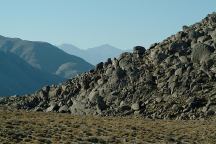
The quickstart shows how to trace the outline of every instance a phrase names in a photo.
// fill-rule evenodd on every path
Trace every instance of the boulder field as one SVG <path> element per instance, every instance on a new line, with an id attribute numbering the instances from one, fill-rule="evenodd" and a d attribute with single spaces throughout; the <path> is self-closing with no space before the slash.
<path id="1" fill-rule="evenodd" d="M 21 109 L 36 111 L 69 113 L 77 115 L 89 115 L 116 116 L 139 115 L 146 118 L 157 119 L 201 119 L 210 117 L 216 115 L 216 25 L 216 13 L 212 13 L 201 21 L 190 26 L 183 26 L 183 30 L 169 37 L 162 42 L 153 44 L 147 49 L 141 46 L 136 46 L 132 53 L 127 52 L 122 54 L 117 58 L 107 60 L 96 65 L 95 69 L 89 71 L 81 74 L 59 85 L 46 86 L 32 94 L 18 97 L 8 97 L 0 99 L 0 105 L 5 105 Z"/>

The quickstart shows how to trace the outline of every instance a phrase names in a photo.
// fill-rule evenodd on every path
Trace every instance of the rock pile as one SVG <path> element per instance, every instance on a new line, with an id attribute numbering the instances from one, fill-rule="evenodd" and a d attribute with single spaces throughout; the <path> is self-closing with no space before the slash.
<path id="1" fill-rule="evenodd" d="M 33 94 L 20 97 L 10 97 L 1 99 L 0 104 L 11 106 L 21 109 L 50 112 L 61 112 L 82 115 L 122 116 L 129 115 L 140 115 L 147 118 L 170 119 L 198 119 L 210 117 L 216 114 L 216 24 L 216 12 L 209 15 L 200 22 L 190 26 L 183 26 L 183 30 L 159 43 L 153 44 L 149 49 L 139 46 L 135 47 L 133 53 L 122 53 L 119 58 L 109 59 L 105 62 L 99 63 L 94 70 L 84 73 L 59 85 L 46 86 Z"/>

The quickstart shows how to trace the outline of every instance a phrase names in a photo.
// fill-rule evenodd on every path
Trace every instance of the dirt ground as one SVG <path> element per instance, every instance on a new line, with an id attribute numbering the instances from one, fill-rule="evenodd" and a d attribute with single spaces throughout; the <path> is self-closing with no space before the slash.
<path id="1" fill-rule="evenodd" d="M 0 107 L 0 143 L 8 144 L 9 143 L 52 143 L 56 144 L 63 143 L 67 144 L 74 143 L 88 144 L 95 143 L 127 143 L 131 144 L 168 143 L 174 143 L 178 144 L 185 143 L 216 143 L 216 120 L 212 119 L 213 120 L 176 121 L 174 120 L 170 121 L 164 120 L 148 120 L 138 117 L 107 117 L 85 116 L 75 116 L 68 114 L 33 112 L 29 112 L 13 110 Z"/>

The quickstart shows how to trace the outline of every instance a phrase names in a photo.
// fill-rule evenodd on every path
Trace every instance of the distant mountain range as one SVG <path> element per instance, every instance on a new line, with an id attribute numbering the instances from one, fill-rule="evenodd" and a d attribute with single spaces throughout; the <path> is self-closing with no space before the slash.
<path id="1" fill-rule="evenodd" d="M 70 54 L 75 55 L 84 59 L 90 63 L 94 65 L 95 65 L 100 62 L 108 60 L 106 59 L 108 58 L 113 58 L 118 56 L 124 51 L 108 44 L 103 45 L 96 47 L 85 49 L 81 49 L 71 44 L 63 44 L 58 47 L 60 48 L 66 52 Z"/>
<path id="2" fill-rule="evenodd" d="M 57 47 L 45 42 L 36 42 L 32 41 L 22 40 L 18 38 L 8 38 L 0 35 L 0 53 L 1 51 L 0 64 L 1 68 L 0 73 L 0 80 L 1 84 L 0 91 L 0 96 L 6 95 L 27 93 L 40 88 L 42 86 L 47 84 L 58 83 L 64 79 L 71 78 L 78 74 L 89 70 L 93 68 L 94 66 L 84 60 L 83 59 L 73 55 L 71 55 L 58 48 Z"/>

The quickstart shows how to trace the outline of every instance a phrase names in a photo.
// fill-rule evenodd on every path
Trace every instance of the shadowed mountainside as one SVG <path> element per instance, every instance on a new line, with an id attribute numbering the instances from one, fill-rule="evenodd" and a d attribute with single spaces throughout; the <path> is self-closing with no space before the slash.
<path id="1" fill-rule="evenodd" d="M 32 66 L 43 71 L 53 74 L 55 74 L 61 77 L 66 78 L 70 78 L 80 73 L 85 72 L 93 68 L 93 66 L 84 60 L 76 56 L 70 55 L 66 53 L 58 48 L 50 44 L 45 42 L 41 42 L 22 40 L 18 38 L 9 38 L 1 36 L 0 37 L 0 49 L 1 51 L 10 52 L 18 56 L 24 60 Z"/>
<path id="2" fill-rule="evenodd" d="M 21 95 L 22 94 L 30 93 L 44 86 L 44 85 L 57 84 L 63 81 L 64 79 L 54 75 L 44 72 L 41 71 L 33 67 L 17 56 L 11 53 L 8 53 L 0 51 L 0 69 L 1 67 L 0 74 L 1 85 L 0 88 L 0 96 L 8 96 L 17 94 Z"/>

